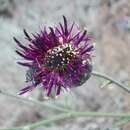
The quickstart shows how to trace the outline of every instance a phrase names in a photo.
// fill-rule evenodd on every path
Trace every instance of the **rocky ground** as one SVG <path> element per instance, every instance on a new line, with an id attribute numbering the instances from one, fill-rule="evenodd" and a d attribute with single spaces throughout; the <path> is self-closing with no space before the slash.
<path id="1" fill-rule="evenodd" d="M 15 63 L 20 59 L 15 53 L 16 45 L 12 38 L 14 36 L 24 41 L 23 33 L 22 31 L 24 27 L 30 32 L 36 32 L 45 25 L 52 25 L 57 24 L 59 20 L 62 21 L 62 15 L 64 15 L 71 21 L 75 21 L 82 27 L 80 28 L 86 27 L 88 31 L 93 33 L 96 43 L 96 48 L 94 54 L 95 56 L 93 61 L 94 63 L 94 69 L 98 71 L 103 72 L 126 84 L 128 83 L 130 74 L 130 58 L 129 54 L 130 44 L 130 31 L 124 21 L 126 17 L 130 17 L 130 0 L 62 0 L 43 0 L 0 0 L 0 68 L 0 89 L 7 91 L 11 93 L 17 93 L 20 88 L 24 85 L 25 78 L 24 76 L 26 70 Z M 130 104 L 129 100 L 130 95 L 125 92 L 117 87 L 113 85 L 103 89 L 100 88 L 102 80 L 96 80 L 93 76 L 91 79 L 82 86 L 73 90 L 70 94 L 66 96 L 62 96 L 56 101 L 51 102 L 59 102 L 64 103 L 67 99 L 67 104 L 79 110 L 83 110 L 113 112 L 126 112 L 130 111 L 129 103 Z M 8 97 L 0 95 L 0 127 L 7 127 L 23 125 L 24 124 L 37 121 L 49 115 L 54 114 L 51 111 L 24 104 Z M 45 130 L 56 130 L 54 129 L 64 130 L 129 130 L 130 124 L 128 123 L 127 125 L 115 127 L 113 124 L 114 120 L 101 118 L 100 119 L 82 118 L 70 120 L 70 119 L 50 126 L 46 126 Z M 37 97 L 38 92 L 31 95 Z"/>

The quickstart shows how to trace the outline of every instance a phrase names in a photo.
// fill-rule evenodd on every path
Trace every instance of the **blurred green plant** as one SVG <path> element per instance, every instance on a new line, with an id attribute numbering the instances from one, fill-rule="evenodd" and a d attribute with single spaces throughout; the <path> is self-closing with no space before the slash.
<path id="1" fill-rule="evenodd" d="M 57 122 L 62 120 L 70 118 L 87 117 L 99 118 L 101 117 L 110 118 L 114 118 L 119 119 L 116 123 L 116 125 L 119 125 L 124 124 L 130 121 L 130 113 L 119 113 L 113 112 L 115 113 L 103 112 L 94 112 L 86 111 L 82 112 L 69 108 L 69 109 L 66 107 L 59 104 L 56 105 L 51 103 L 46 102 L 42 102 L 32 98 L 25 98 L 17 95 L 11 94 L 3 90 L 0 90 L 0 94 L 3 95 L 13 98 L 17 99 L 17 101 L 21 101 L 26 103 L 30 103 L 36 105 L 38 107 L 42 107 L 54 110 L 54 111 L 58 111 L 61 113 L 55 116 L 51 116 L 50 118 L 46 119 L 42 119 L 42 120 L 32 124 L 30 124 L 23 126 L 11 128 L 1 128 L 0 130 L 33 130 L 42 126 L 53 123 L 53 122 Z M 94 72 L 93 70 L 92 75 L 94 76 L 105 79 L 107 81 L 105 82 L 104 82 L 103 86 L 106 86 L 113 83 L 114 84 L 118 86 L 126 91 L 130 93 L 130 90 L 128 86 L 126 86 L 123 84 L 104 74 L 98 72 Z"/>
<path id="2" fill-rule="evenodd" d="M 125 117 L 121 118 L 117 121 L 115 123 L 116 126 L 120 126 L 128 123 L 129 121 L 130 123 L 130 117 Z"/>

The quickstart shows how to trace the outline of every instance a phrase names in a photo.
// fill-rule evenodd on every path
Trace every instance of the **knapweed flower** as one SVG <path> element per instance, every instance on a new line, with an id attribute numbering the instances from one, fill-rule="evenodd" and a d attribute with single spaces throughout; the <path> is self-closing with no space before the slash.
<path id="1" fill-rule="evenodd" d="M 39 33 L 35 34 L 30 37 L 28 33 L 24 29 L 24 33 L 28 42 L 26 46 L 24 45 L 19 41 L 15 38 L 14 39 L 20 48 L 15 51 L 22 57 L 23 57 L 22 61 L 18 62 L 21 65 L 28 67 L 28 72 L 27 70 L 26 76 L 27 82 L 29 82 L 27 86 L 22 89 L 21 90 L 19 94 L 21 95 L 29 91 L 31 91 L 37 87 L 42 87 L 48 97 L 51 96 L 52 92 L 57 96 L 60 94 L 62 88 L 66 89 L 64 90 L 69 90 L 70 88 L 82 85 L 86 80 L 90 77 L 92 69 L 92 65 L 91 63 L 93 46 L 91 42 L 92 36 L 88 35 L 86 30 L 83 31 L 79 30 L 77 26 L 73 23 L 70 26 L 65 16 L 63 16 L 63 23 L 64 24 L 60 23 L 56 27 L 52 28 L 53 27 L 46 28 L 46 27 Z M 23 59 L 25 60 L 23 63 Z"/>

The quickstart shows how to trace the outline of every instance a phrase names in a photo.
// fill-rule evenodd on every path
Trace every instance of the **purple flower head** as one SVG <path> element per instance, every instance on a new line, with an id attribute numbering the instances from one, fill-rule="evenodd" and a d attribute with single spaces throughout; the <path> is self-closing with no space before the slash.
<path id="1" fill-rule="evenodd" d="M 58 96 L 60 93 L 62 88 L 66 89 L 64 90 L 69 90 L 70 88 L 82 85 L 90 76 L 91 75 L 92 67 L 91 61 L 92 55 L 93 46 L 91 42 L 92 36 L 88 35 L 86 30 L 82 31 L 79 30 L 74 23 L 70 25 L 69 25 L 67 20 L 65 16 L 63 16 L 63 24 L 59 22 L 59 25 L 53 28 L 52 27 L 46 28 L 45 28 L 39 33 L 30 37 L 28 33 L 24 29 L 24 33 L 28 41 L 26 46 L 25 46 L 15 38 L 14 39 L 20 49 L 16 50 L 16 53 L 20 55 L 26 61 L 22 62 L 24 61 L 17 62 L 21 65 L 28 67 L 28 70 L 26 74 L 26 79 L 28 83 L 29 81 L 29 85 L 25 87 L 21 90 L 19 94 L 21 95 L 29 91 L 31 91 L 37 87 L 42 87 L 43 89 L 46 93 L 48 97 L 52 94 L 52 91 L 55 92 L 55 96 Z"/>

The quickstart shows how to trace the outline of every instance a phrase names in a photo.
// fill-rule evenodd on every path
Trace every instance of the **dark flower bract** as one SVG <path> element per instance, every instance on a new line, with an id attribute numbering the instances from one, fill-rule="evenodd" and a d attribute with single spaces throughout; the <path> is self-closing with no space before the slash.
<path id="1" fill-rule="evenodd" d="M 30 37 L 28 33 L 24 29 L 24 33 L 25 35 L 27 40 L 27 44 L 26 46 L 24 45 L 19 41 L 15 38 L 14 39 L 17 44 L 20 47 L 15 52 L 24 58 L 19 62 L 17 62 L 21 65 L 28 67 L 28 69 L 26 75 L 26 79 L 28 83 L 29 84 L 22 89 L 21 90 L 19 94 L 21 95 L 29 91 L 31 91 L 38 86 L 43 88 L 43 91 L 45 91 L 48 97 L 53 93 L 51 92 L 55 92 L 55 96 L 58 96 L 60 93 L 62 88 L 66 89 L 64 90 L 69 90 L 70 88 L 82 85 L 86 80 L 90 77 L 92 69 L 92 62 L 91 64 L 93 46 L 91 42 L 92 36 L 87 34 L 86 30 L 82 31 L 78 29 L 78 28 L 74 23 L 70 25 L 67 20 L 65 16 L 63 16 L 63 24 L 59 22 L 59 25 L 53 28 L 52 27 L 46 28 L 46 27 L 41 31 L 39 33 L 35 34 Z M 22 60 L 24 59 L 25 61 Z"/>

